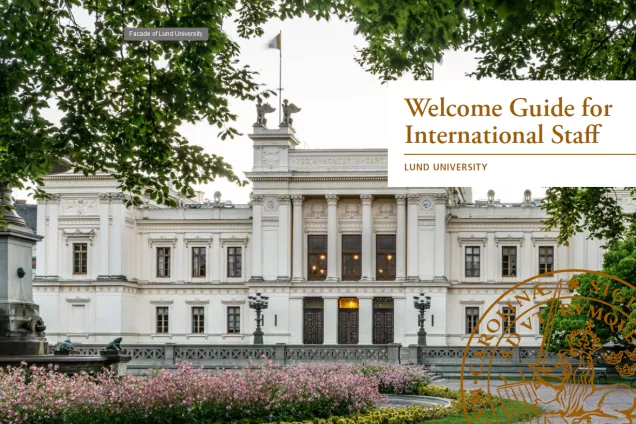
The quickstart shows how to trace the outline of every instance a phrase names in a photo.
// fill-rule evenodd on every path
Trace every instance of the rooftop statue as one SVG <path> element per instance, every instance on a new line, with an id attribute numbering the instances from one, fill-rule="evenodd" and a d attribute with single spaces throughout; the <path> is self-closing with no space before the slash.
<path id="1" fill-rule="evenodd" d="M 263 104 L 261 99 L 259 99 L 257 105 L 256 104 L 257 114 L 257 118 L 256 125 L 259 125 L 266 126 L 267 120 L 265 117 L 265 114 L 270 113 L 275 111 L 276 109 L 274 108 L 268 103 Z"/>
<path id="2" fill-rule="evenodd" d="M 283 112 L 283 124 L 288 124 L 286 125 L 292 126 L 293 122 L 292 114 L 297 113 L 301 111 L 301 108 L 297 107 L 294 103 L 289 103 L 287 99 L 285 99 L 282 106 Z"/>

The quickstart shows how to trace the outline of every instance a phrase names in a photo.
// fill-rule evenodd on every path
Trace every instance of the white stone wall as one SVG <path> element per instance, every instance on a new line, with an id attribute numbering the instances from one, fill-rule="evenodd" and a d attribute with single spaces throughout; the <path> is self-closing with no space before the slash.
<path id="1" fill-rule="evenodd" d="M 255 314 L 247 305 L 247 296 L 259 292 L 271 296 L 263 328 L 266 343 L 303 343 L 303 297 L 324 297 L 324 344 L 337 343 L 338 297 L 358 297 L 360 305 L 359 344 L 372 344 L 372 306 L 374 297 L 394 298 L 394 342 L 406 345 L 416 343 L 418 324 L 412 296 L 425 293 L 433 298 L 426 325 L 429 345 L 465 345 L 468 337 L 465 327 L 465 307 L 478 306 L 482 314 L 511 285 L 538 274 L 538 246 L 555 246 L 555 269 L 600 269 L 602 261 L 601 243 L 581 235 L 574 237 L 569 247 L 556 245 L 556 232 L 542 232 L 543 210 L 532 203 L 511 205 L 472 203 L 470 189 L 445 188 L 397 189 L 387 187 L 385 150 L 300 150 L 292 128 L 269 130 L 254 128 L 254 168 L 247 175 L 254 187 L 254 204 L 225 207 L 179 199 L 179 208 L 161 208 L 149 203 L 143 209 L 127 208 L 116 182 L 106 176 L 84 177 L 63 174 L 46 178 L 45 188 L 53 197 L 38 203 L 38 231 L 45 239 L 38 244 L 34 296 L 46 324 L 49 341 L 55 343 L 69 337 L 76 343 L 105 343 L 121 335 L 127 343 L 252 343 Z M 329 249 L 329 281 L 307 281 L 307 237 L 311 234 L 327 234 L 334 249 Z M 376 260 L 375 237 L 380 234 L 397 234 L 397 281 L 375 281 Z M 341 281 L 342 234 L 362 234 L 363 281 Z M 88 244 L 88 274 L 78 275 L 72 272 L 72 244 L 76 241 Z M 464 247 L 481 247 L 481 275 L 474 278 L 465 278 Z M 501 276 L 501 246 L 517 246 L 517 278 Z M 171 274 L 165 279 L 156 276 L 156 247 L 171 247 Z M 242 277 L 227 277 L 227 248 L 242 247 Z M 192 277 L 192 247 L 206 247 L 206 277 Z M 241 333 L 227 334 L 227 307 L 241 308 Z M 192 334 L 191 307 L 205 308 L 205 334 Z M 155 308 L 169 308 L 169 332 L 156 335 Z M 520 328 L 525 345 L 539 345 L 537 325 L 530 329 Z M 542 281 L 552 288 L 556 279 L 546 277 Z"/>

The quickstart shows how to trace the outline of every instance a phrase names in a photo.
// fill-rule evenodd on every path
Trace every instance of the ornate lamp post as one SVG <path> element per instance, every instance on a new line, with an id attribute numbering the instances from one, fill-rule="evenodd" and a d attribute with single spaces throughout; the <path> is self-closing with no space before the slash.
<path id="1" fill-rule="evenodd" d="M 425 322 L 425 314 L 427 310 L 431 308 L 431 296 L 425 296 L 423 292 L 419 296 L 414 296 L 414 306 L 419 312 L 418 322 L 420 329 L 418 332 L 418 345 L 426 346 L 426 332 L 424 328 Z"/>
<path id="2" fill-rule="evenodd" d="M 262 320 L 261 313 L 263 310 L 267 309 L 268 305 L 268 301 L 269 297 L 265 296 L 261 296 L 261 293 L 256 293 L 256 296 L 249 296 L 249 307 L 255 310 L 257 315 L 256 320 L 256 331 L 252 334 L 254 334 L 254 344 L 263 345 L 263 332 L 261 329 Z"/>

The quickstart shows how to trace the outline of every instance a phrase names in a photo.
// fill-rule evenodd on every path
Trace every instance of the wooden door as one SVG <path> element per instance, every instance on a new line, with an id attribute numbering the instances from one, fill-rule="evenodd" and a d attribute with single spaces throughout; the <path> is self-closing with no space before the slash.
<path id="1" fill-rule="evenodd" d="M 304 344 L 322 344 L 324 335 L 324 314 L 323 309 L 305 309 L 304 312 L 303 341 Z"/>
<path id="2" fill-rule="evenodd" d="M 373 330 L 373 344 L 386 344 L 393 343 L 394 328 L 393 309 L 374 309 Z"/>
<path id="3" fill-rule="evenodd" d="M 357 344 L 359 337 L 359 318 L 358 309 L 339 309 L 339 331 L 338 344 Z"/>

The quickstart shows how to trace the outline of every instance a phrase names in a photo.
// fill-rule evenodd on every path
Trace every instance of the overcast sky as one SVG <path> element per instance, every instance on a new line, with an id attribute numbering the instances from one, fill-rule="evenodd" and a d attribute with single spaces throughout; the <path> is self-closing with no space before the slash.
<path id="1" fill-rule="evenodd" d="M 282 44 L 283 98 L 301 107 L 302 111 L 294 116 L 294 126 L 302 148 L 388 148 L 388 141 L 384 137 L 387 120 L 386 100 L 387 88 L 374 76 L 364 71 L 354 60 L 357 46 L 364 46 L 364 39 L 354 35 L 354 24 L 339 21 L 319 22 L 306 18 L 282 22 L 273 20 L 265 26 L 265 35 L 259 39 L 244 40 L 239 38 L 233 25 L 227 24 L 225 30 L 241 45 L 243 62 L 260 72 L 259 80 L 273 90 L 278 87 L 279 58 L 278 50 L 267 48 L 268 42 L 282 30 Z M 251 141 L 247 136 L 255 120 L 255 104 L 233 100 L 231 104 L 232 112 L 239 115 L 235 127 L 245 135 L 223 142 L 217 136 L 217 129 L 203 122 L 185 125 L 181 129 L 182 133 L 190 142 L 203 146 L 207 151 L 224 157 L 241 176 L 252 167 Z M 531 171 L 538 167 L 529 165 L 527 178 L 510 181 L 493 181 L 490 185 L 473 187 L 474 199 L 486 198 L 488 189 L 495 189 L 497 199 L 521 202 L 525 188 L 532 190 L 534 198 L 542 196 L 544 191 L 541 187 L 526 183 L 522 179 L 531 180 Z M 435 66 L 435 80 L 467 79 L 465 74 L 475 69 L 475 62 L 471 53 L 447 52 L 442 64 Z M 215 191 L 220 191 L 224 200 L 231 200 L 235 203 L 248 202 L 251 186 L 240 188 L 224 180 L 219 180 L 199 188 L 211 199 Z M 277 112 L 270 114 L 270 127 L 278 120 Z M 278 98 L 271 98 L 270 103 L 278 109 Z M 23 193 L 16 193 L 17 197 L 24 197 Z"/>

